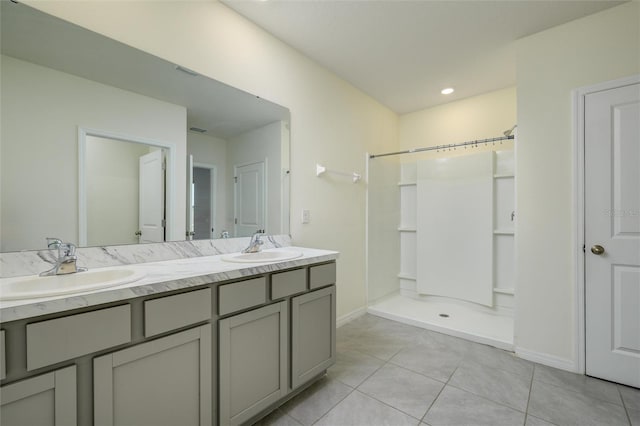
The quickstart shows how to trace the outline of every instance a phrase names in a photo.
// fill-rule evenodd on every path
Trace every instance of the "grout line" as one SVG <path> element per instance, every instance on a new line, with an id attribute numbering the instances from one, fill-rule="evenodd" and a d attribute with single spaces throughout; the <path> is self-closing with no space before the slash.
<path id="1" fill-rule="evenodd" d="M 346 394 L 346 395 L 333 405 L 321 416 L 316 420 L 311 423 L 313 425 L 320 421 L 323 418 L 329 413 L 350 395 L 355 391 L 355 388 L 353 388 L 347 385 L 344 385 L 351 388 L 351 391 Z"/>
<path id="2" fill-rule="evenodd" d="M 392 405 L 391 404 L 381 400 L 376 397 L 358 389 L 356 389 L 356 391 L 363 395 L 376 401 L 392 409 L 408 416 L 412 418 L 421 422 L 421 418 L 418 418 L 404 411 L 399 408 Z"/>
<path id="3" fill-rule="evenodd" d="M 529 391 L 525 411 L 525 423 L 526 421 L 526 415 L 528 415 L 528 412 L 531 398 L 533 383 L 536 369 L 536 365 L 534 364 L 529 387 Z"/>
<path id="4" fill-rule="evenodd" d="M 430 410 L 436 402 L 446 387 L 449 383 L 451 379 L 460 366 L 464 359 L 464 357 L 463 356 L 458 364 L 458 365 L 450 375 L 446 382 L 445 381 L 444 385 L 436 397 L 429 406 L 426 411 L 422 418 L 420 420 L 421 422 L 425 422 L 424 419 L 426 417 Z"/>
<path id="5" fill-rule="evenodd" d="M 526 412 L 516 408 L 514 408 L 504 403 L 498 402 L 488 398 L 488 397 L 480 395 L 452 384 L 448 384 L 447 386 L 451 386 L 451 387 L 467 393 L 469 393 L 479 398 L 483 399 L 492 403 L 509 409 L 515 411 L 522 413 L 526 416 Z"/>
<path id="6" fill-rule="evenodd" d="M 621 391 L 620 390 L 620 385 L 616 385 L 617 390 L 623 405 L 623 407 L 625 410 L 625 414 L 626 414 L 629 425 L 633 425 L 629 412 L 629 408 L 628 410 L 623 396 Z"/>

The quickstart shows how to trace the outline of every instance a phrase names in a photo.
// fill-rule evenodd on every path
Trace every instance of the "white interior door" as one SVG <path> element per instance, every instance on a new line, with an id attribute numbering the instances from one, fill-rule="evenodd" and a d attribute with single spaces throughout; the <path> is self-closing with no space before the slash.
<path id="1" fill-rule="evenodd" d="M 141 156 L 139 161 L 140 165 L 139 171 L 140 175 L 139 208 L 139 240 L 141 243 L 148 242 L 162 242 L 165 240 L 164 215 L 165 211 L 164 206 L 164 180 L 163 151 L 159 149 L 148 154 Z"/>
<path id="2" fill-rule="evenodd" d="M 239 237 L 251 235 L 260 229 L 264 229 L 265 225 L 265 162 L 257 162 L 234 167 L 235 173 L 234 208 L 235 206 L 235 236 Z"/>
<path id="3" fill-rule="evenodd" d="M 640 83 L 585 95 L 585 270 L 585 324 L 586 374 L 633 386 L 640 387 Z"/>

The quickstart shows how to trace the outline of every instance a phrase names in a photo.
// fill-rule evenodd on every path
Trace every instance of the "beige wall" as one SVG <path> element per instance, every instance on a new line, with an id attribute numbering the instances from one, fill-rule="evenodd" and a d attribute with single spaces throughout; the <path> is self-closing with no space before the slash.
<path id="1" fill-rule="evenodd" d="M 338 250 L 341 254 L 338 264 L 338 317 L 359 309 L 365 305 L 365 183 L 352 184 L 349 180 L 333 180 L 315 177 L 315 164 L 321 163 L 333 169 L 364 173 L 366 161 L 365 152 L 382 152 L 395 149 L 397 144 L 397 116 L 391 111 L 218 2 L 50 2 L 26 1 L 30 5 L 171 61 L 223 82 L 285 106 L 291 109 L 291 232 L 294 242 L 299 245 Z M 311 210 L 311 224 L 302 225 L 300 219 L 302 208 Z"/>
<path id="2" fill-rule="evenodd" d="M 574 168 L 572 90 L 579 87 L 631 75 L 640 71 L 640 3 L 632 2 L 557 27 L 521 40 L 518 44 L 517 75 L 518 109 L 517 214 L 517 298 L 515 342 L 519 353 L 535 357 L 539 353 L 567 368 L 575 368 L 577 356 L 575 352 L 576 335 L 575 300 L 575 245 Z"/>
<path id="3" fill-rule="evenodd" d="M 106 132 L 140 139 L 174 143 L 176 147 L 176 158 L 184 158 L 186 151 L 186 111 L 184 107 L 167 103 L 2 55 L 1 85 L 2 153 L 1 175 L 2 221 L 0 225 L 2 251 L 44 248 L 46 237 L 56 237 L 78 244 L 78 127 Z M 181 161 L 175 165 L 176 187 L 176 205 L 185 206 L 185 163 Z M 185 208 L 174 210 L 173 234 L 184 238 Z"/>
<path id="4" fill-rule="evenodd" d="M 457 143 L 467 141 L 502 136 L 504 131 L 511 128 L 516 122 L 516 88 L 512 87 L 441 105 L 401 116 L 399 122 L 399 140 L 400 150 Z M 402 162 L 414 162 L 420 158 L 437 156 L 437 153 L 430 152 L 426 154 L 413 154 L 401 156 Z M 484 148 L 474 148 L 474 152 L 486 149 L 496 149 L 489 145 Z M 509 148 L 514 145 L 508 141 L 503 144 L 503 148 Z M 457 150 L 446 153 L 446 155 L 458 154 Z"/>

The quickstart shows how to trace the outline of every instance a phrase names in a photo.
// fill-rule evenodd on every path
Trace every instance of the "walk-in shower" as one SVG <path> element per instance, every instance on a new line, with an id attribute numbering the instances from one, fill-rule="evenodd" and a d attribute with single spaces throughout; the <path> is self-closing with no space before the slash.
<path id="1" fill-rule="evenodd" d="M 376 315 L 507 349 L 513 349 L 513 314 L 515 307 L 514 269 L 515 229 L 515 177 L 513 135 L 514 126 L 499 137 L 370 156 L 367 175 L 368 189 L 368 312 Z"/>

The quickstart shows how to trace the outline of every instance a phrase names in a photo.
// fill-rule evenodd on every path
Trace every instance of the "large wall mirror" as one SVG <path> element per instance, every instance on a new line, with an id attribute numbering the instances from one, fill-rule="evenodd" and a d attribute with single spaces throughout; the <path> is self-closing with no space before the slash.
<path id="1" fill-rule="evenodd" d="M 43 249 L 46 237 L 56 237 L 84 246 L 247 236 L 262 228 L 269 234 L 289 233 L 289 177 L 290 115 L 288 109 L 198 74 L 187 69 L 18 3 L 1 1 L 1 44 L 0 251 Z"/>

